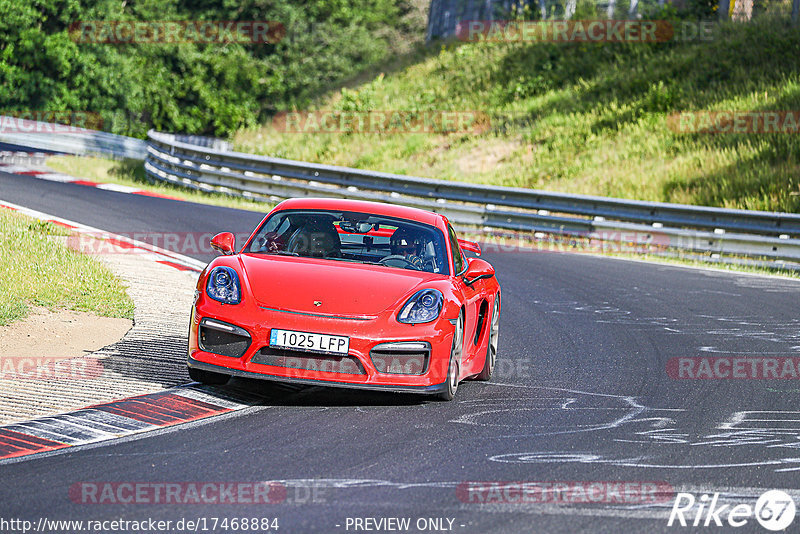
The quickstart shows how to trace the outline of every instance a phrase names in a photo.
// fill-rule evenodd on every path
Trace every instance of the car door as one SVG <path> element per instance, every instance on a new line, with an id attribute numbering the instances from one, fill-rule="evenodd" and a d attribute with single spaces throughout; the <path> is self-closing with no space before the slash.
<path id="1" fill-rule="evenodd" d="M 456 293 L 462 295 L 462 299 L 465 309 L 464 336 L 464 349 L 460 368 L 462 376 L 478 372 L 472 369 L 477 364 L 482 364 L 482 362 L 475 362 L 476 352 L 476 346 L 474 342 L 476 335 L 478 312 L 478 308 L 482 293 L 478 284 L 468 285 L 463 281 L 463 275 L 468 266 L 468 262 L 457 240 L 457 236 L 453 228 L 448 223 L 448 236 L 453 256 L 453 260 L 454 286 Z"/>

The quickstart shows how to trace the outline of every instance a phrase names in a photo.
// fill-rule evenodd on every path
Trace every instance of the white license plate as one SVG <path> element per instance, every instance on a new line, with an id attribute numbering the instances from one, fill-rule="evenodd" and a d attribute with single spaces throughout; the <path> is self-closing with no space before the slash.
<path id="1" fill-rule="evenodd" d="M 344 336 L 338 336 L 314 333 L 282 330 L 278 329 L 272 329 L 270 336 L 270 346 L 284 348 L 288 348 L 308 351 L 341 354 L 347 354 L 349 350 L 349 338 Z"/>

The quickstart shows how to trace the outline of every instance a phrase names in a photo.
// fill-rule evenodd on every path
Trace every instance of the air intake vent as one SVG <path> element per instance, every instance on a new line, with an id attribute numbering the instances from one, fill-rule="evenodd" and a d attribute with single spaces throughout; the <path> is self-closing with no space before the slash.
<path id="1" fill-rule="evenodd" d="M 427 342 L 403 342 L 385 343 L 377 345 L 370 351 L 370 357 L 377 372 L 386 374 L 421 375 L 427 372 L 431 349 L 431 345 Z"/>
<path id="2" fill-rule="evenodd" d="M 209 318 L 205 318 L 200 322 L 199 333 L 199 345 L 202 350 L 233 358 L 241 358 L 245 353 L 251 342 L 251 338 L 248 332 L 240 327 Z"/>
<path id="3" fill-rule="evenodd" d="M 350 356 L 341 356 L 311 353 L 310 352 L 280 349 L 265 346 L 252 357 L 251 362 L 259 364 L 288 368 L 308 370 L 322 372 L 347 374 L 362 375 L 367 374 L 357 358 Z"/>

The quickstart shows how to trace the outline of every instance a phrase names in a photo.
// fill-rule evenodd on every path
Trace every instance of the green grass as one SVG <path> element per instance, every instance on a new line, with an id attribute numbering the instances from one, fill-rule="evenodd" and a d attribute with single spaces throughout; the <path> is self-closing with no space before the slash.
<path id="1" fill-rule="evenodd" d="M 142 162 L 132 160 L 120 161 L 94 157 L 58 156 L 49 158 L 45 164 L 52 169 L 79 178 L 94 181 L 134 187 L 154 193 L 173 197 L 187 201 L 266 213 L 272 208 L 272 204 L 245 199 L 219 193 L 207 193 L 184 188 L 167 183 L 153 183 L 147 179 Z"/>
<path id="2" fill-rule="evenodd" d="M 0 208 L 0 327 L 27 316 L 32 306 L 93 312 L 103 316 L 132 319 L 134 306 L 122 282 L 113 275 L 109 269 L 98 260 L 72 250 L 52 237 L 68 235 L 65 230 L 50 223 L 40 221 Z"/>
<path id="3" fill-rule="evenodd" d="M 318 102 L 316 109 L 347 110 L 480 110 L 491 116 L 491 127 L 482 134 L 283 134 L 272 125 L 240 130 L 233 139 L 237 150 L 280 157 L 435 178 L 634 199 L 749 209 L 800 212 L 800 134 L 681 134 L 668 129 L 667 117 L 674 112 L 708 110 L 800 110 L 800 30 L 791 26 L 786 12 L 777 16 L 766 14 L 748 23 L 729 23 L 716 27 L 709 42 L 672 42 L 651 44 L 451 43 L 418 51 L 407 66 L 375 77 L 357 87 L 337 92 Z"/>

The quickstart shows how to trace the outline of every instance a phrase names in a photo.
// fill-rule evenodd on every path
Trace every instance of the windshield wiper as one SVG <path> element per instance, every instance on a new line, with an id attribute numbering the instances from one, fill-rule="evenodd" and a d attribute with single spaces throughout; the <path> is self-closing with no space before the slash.
<path id="1" fill-rule="evenodd" d="M 366 260 L 353 259 L 338 257 L 332 257 L 326 256 L 322 259 L 326 259 L 338 261 L 342 261 L 352 263 L 368 264 L 377 265 L 383 265 L 379 263 Z"/>
<path id="2" fill-rule="evenodd" d="M 300 254 L 286 251 L 262 251 L 259 253 L 263 254 L 274 255 L 295 256 L 300 256 L 298 255 Z"/>

